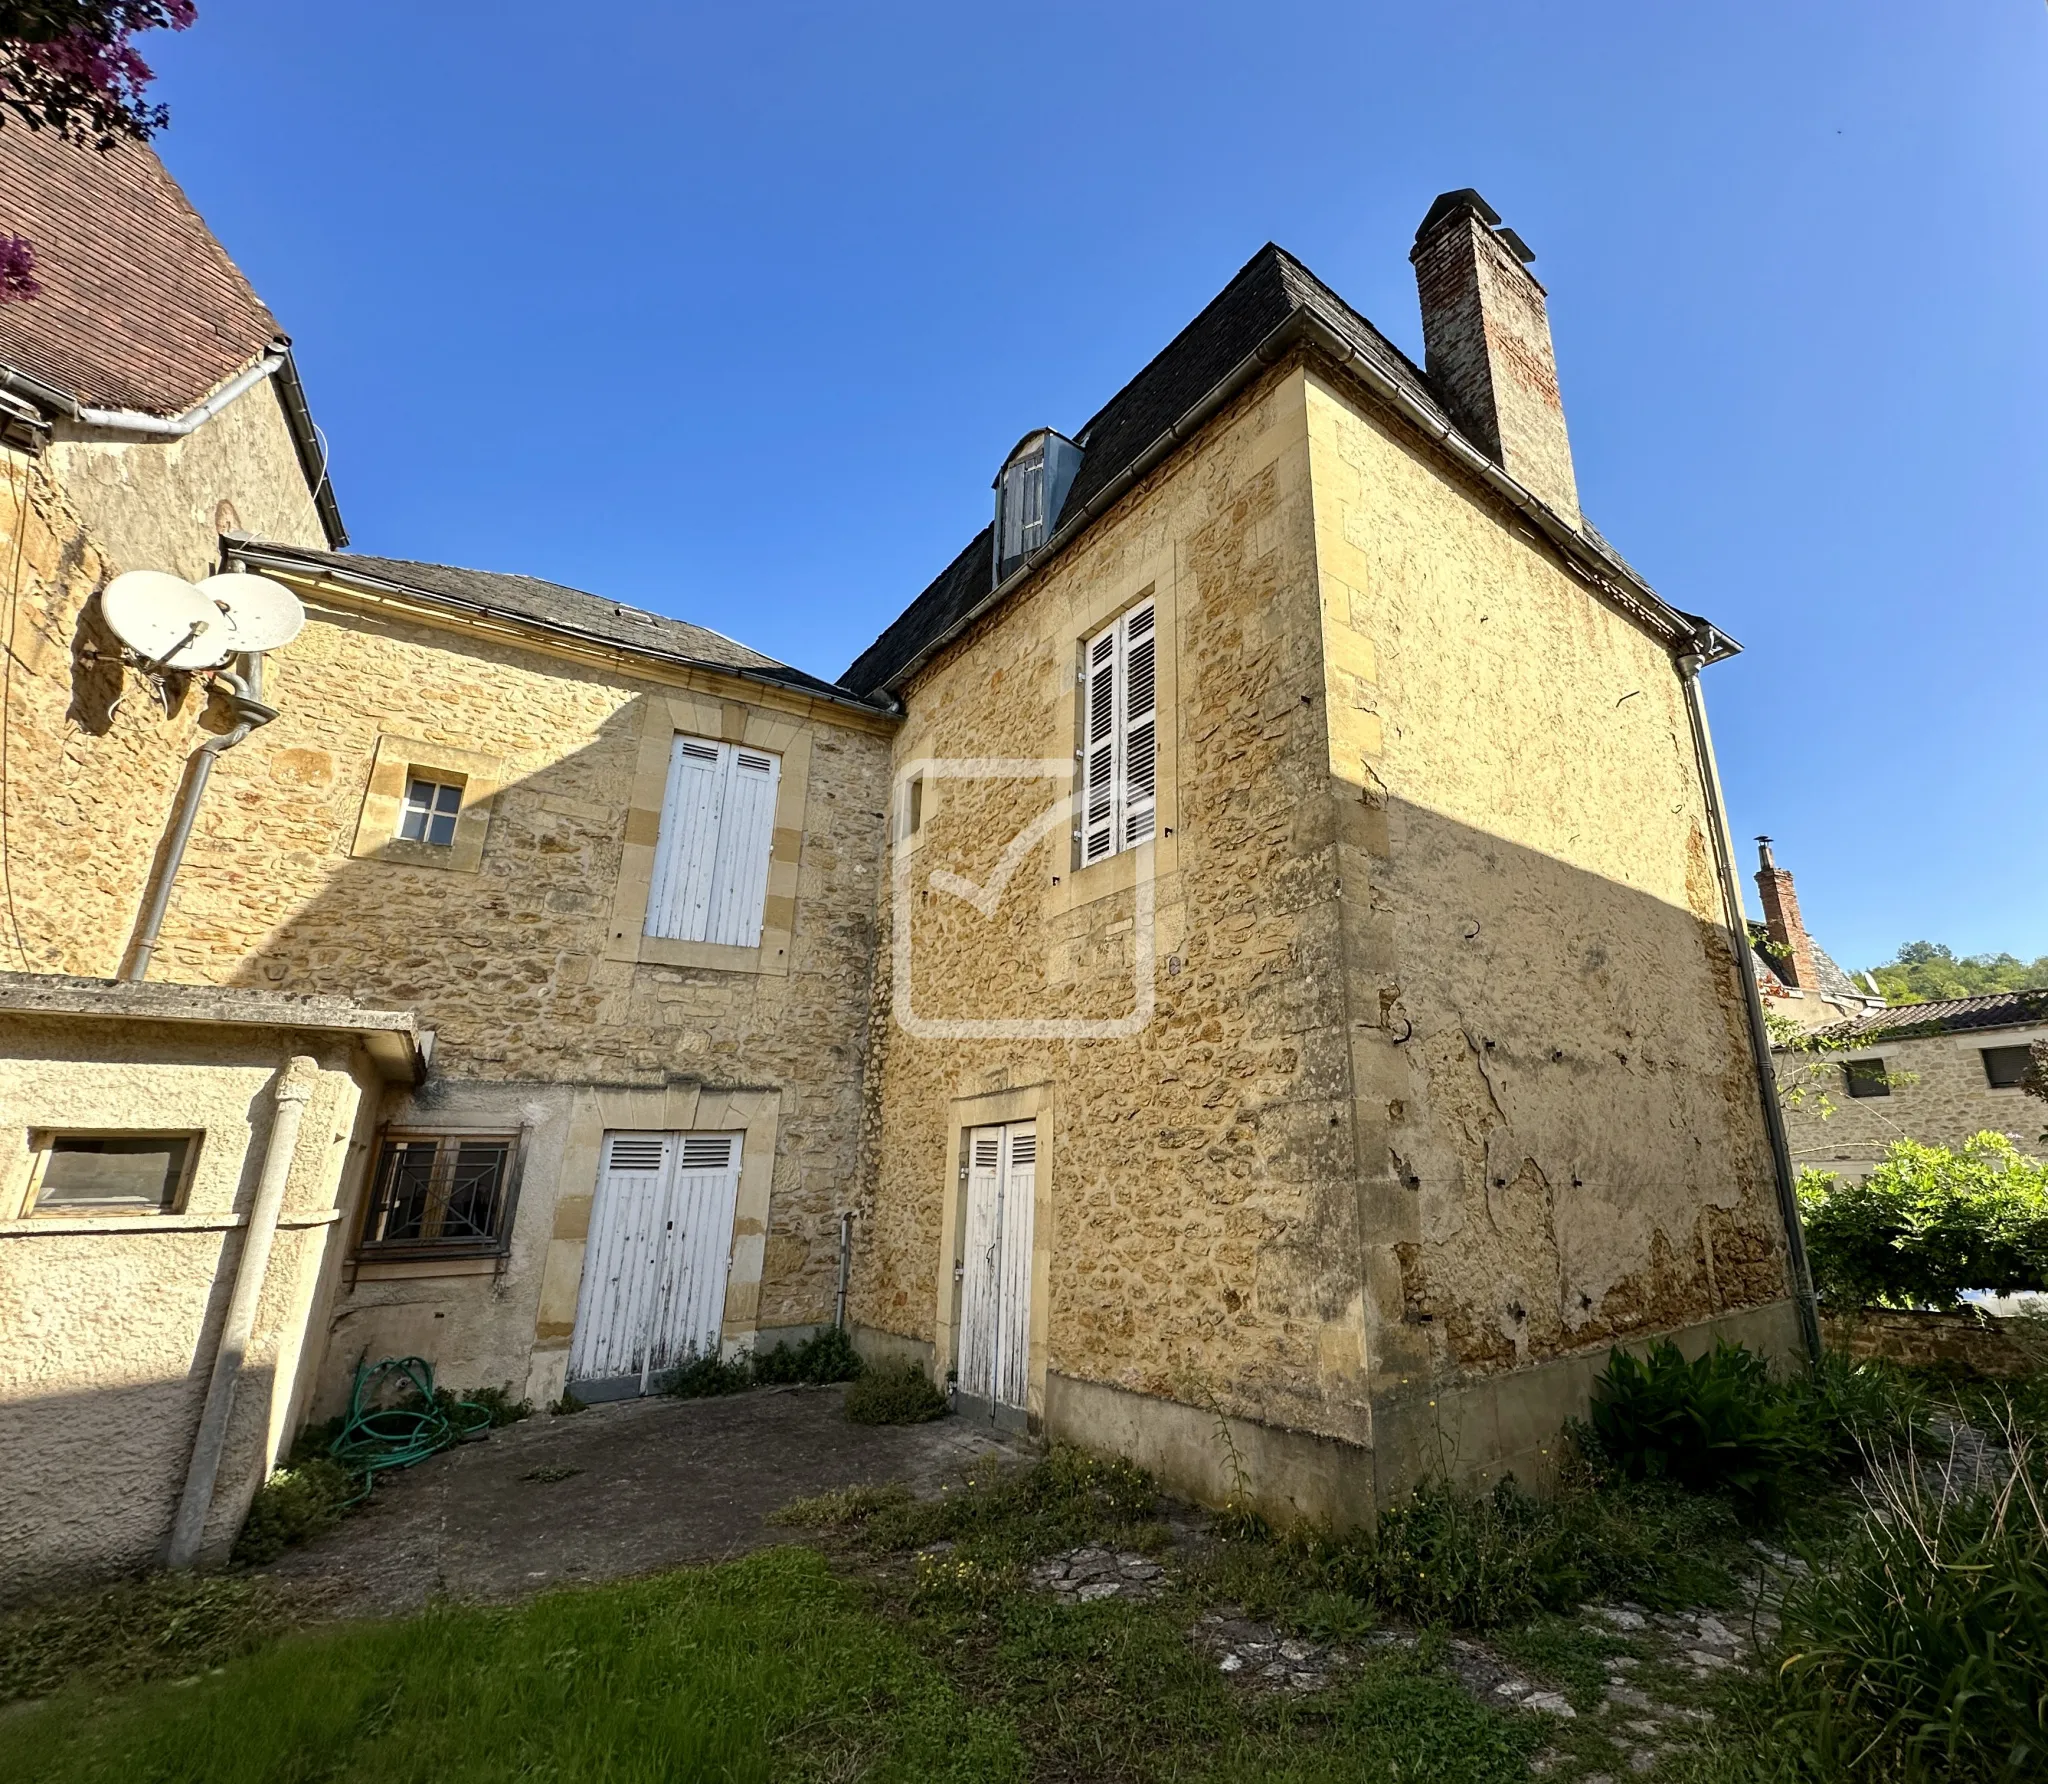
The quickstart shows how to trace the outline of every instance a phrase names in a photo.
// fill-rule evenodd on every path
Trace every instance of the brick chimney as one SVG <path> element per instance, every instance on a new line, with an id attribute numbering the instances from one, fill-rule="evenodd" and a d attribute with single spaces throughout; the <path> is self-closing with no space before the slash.
<path id="1" fill-rule="evenodd" d="M 1791 872 L 1777 868 L 1771 852 L 1771 837 L 1758 836 L 1760 866 L 1755 878 L 1765 916 L 1766 928 L 1774 946 L 1772 965 L 1780 978 L 1806 992 L 1817 993 L 1821 984 L 1812 946 L 1802 919 Z"/>
<path id="2" fill-rule="evenodd" d="M 1439 195 L 1419 228 L 1412 254 L 1420 295 L 1428 375 L 1462 433 L 1577 530 L 1582 524 L 1543 288 L 1527 269 L 1532 253 L 1476 191 L 1468 188 Z"/>

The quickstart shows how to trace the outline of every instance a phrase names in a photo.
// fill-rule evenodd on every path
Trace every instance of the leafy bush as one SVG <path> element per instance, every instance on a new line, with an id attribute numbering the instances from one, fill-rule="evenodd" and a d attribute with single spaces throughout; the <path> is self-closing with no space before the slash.
<path id="1" fill-rule="evenodd" d="M 848 1420 L 869 1425 L 918 1423 L 938 1418 L 949 1412 L 948 1400 L 917 1364 L 907 1362 L 892 1368 L 869 1369 L 847 1391 L 845 1409 Z"/>
<path id="2" fill-rule="evenodd" d="M 1772 1381 L 1765 1358 L 1723 1340 L 1690 1363 L 1669 1338 L 1654 1341 L 1642 1357 L 1616 1348 L 1595 1387 L 1591 1407 L 1591 1433 L 1603 1458 L 1630 1481 L 1669 1481 L 1693 1492 L 1725 1492 L 1748 1517 L 1769 1516 L 1779 1508 L 1789 1476 L 1800 1467 L 1821 1462 L 1828 1444 L 1787 1394 Z"/>
<path id="3" fill-rule="evenodd" d="M 780 1343 L 771 1351 L 755 1354 L 752 1360 L 753 1381 L 765 1385 L 804 1383 L 818 1385 L 855 1380 L 862 1373 L 863 1361 L 844 1329 L 827 1326 L 796 1346 Z"/>
<path id="4" fill-rule="evenodd" d="M 827 1326 L 794 1347 L 785 1341 L 766 1353 L 744 1353 L 724 1362 L 715 1354 L 694 1358 L 670 1373 L 663 1391 L 677 1398 L 713 1397 L 743 1392 L 757 1386 L 803 1384 L 820 1385 L 857 1379 L 862 1373 L 863 1362 L 845 1331 Z"/>
<path id="5" fill-rule="evenodd" d="M 2048 1775 L 2048 1472 L 2024 1431 L 2008 1426 L 2009 1461 L 1995 1486 L 1970 1490 L 1924 1462 L 1895 1454 L 1872 1469 L 1866 1493 L 1870 1508 L 1848 1540 L 1793 1585 L 1784 1602 L 1786 1728 L 1825 1770 L 1852 1769 L 1855 1776 L 2014 1781 Z"/>
<path id="6" fill-rule="evenodd" d="M 357 1482 L 345 1467 L 326 1456 L 315 1456 L 275 1471 L 256 1492 L 233 1550 L 233 1560 L 244 1565 L 262 1565 L 276 1558 L 285 1548 L 302 1543 L 332 1527 L 342 1516 L 356 1494 Z"/>
<path id="7" fill-rule="evenodd" d="M 663 1387 L 664 1394 L 683 1399 L 723 1396 L 748 1391 L 754 1384 L 750 1359 L 743 1355 L 728 1361 L 722 1360 L 715 1351 L 688 1361 L 671 1371 Z"/>
<path id="8" fill-rule="evenodd" d="M 1968 1289 L 2009 1293 L 2048 1289 L 2048 1164 L 2025 1157 L 2002 1135 L 1986 1132 L 1969 1139 L 1960 1152 L 1898 1140 L 1867 1181 L 1843 1184 L 1829 1174 L 1807 1171 L 1799 1179 L 1799 1195 L 1816 1290 L 1836 1305 L 1954 1308 Z"/>

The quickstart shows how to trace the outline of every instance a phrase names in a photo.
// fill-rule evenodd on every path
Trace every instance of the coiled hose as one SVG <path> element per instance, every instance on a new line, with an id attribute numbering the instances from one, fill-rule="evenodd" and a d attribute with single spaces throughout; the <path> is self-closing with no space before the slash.
<path id="1" fill-rule="evenodd" d="M 360 1482 L 348 1505 L 367 1499 L 380 1472 L 414 1466 L 441 1451 L 483 1433 L 493 1423 L 490 1409 L 475 1402 L 436 1395 L 431 1364 L 417 1356 L 358 1363 L 347 1416 L 329 1446 L 329 1455 Z M 392 1404 L 379 1406 L 373 1403 L 381 1388 L 395 1380 L 408 1384 L 411 1392 Z"/>

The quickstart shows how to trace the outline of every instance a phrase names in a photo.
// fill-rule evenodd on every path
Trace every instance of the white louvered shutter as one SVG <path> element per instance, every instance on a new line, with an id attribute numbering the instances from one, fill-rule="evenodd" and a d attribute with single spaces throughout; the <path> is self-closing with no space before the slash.
<path id="1" fill-rule="evenodd" d="M 1149 601 L 1127 614 L 1087 643 L 1082 672 L 1082 713 L 1080 863 L 1085 866 L 1153 839 L 1155 833 L 1157 780 L 1156 612 Z"/>
<path id="2" fill-rule="evenodd" d="M 1122 623 L 1122 661 L 1120 762 L 1121 806 L 1119 829 L 1122 848 L 1133 848 L 1154 838 L 1157 766 L 1156 661 L 1155 610 L 1149 602 L 1128 614 Z"/>
<path id="3" fill-rule="evenodd" d="M 1081 788 L 1080 860 L 1085 867 L 1115 852 L 1117 832 L 1116 801 L 1116 697 L 1118 630 L 1113 626 L 1088 643 L 1083 672 L 1083 730 Z"/>
<path id="4" fill-rule="evenodd" d="M 738 747 L 731 752 L 709 920 L 704 940 L 742 947 L 757 947 L 760 941 L 779 778 L 779 757 Z"/>
<path id="5" fill-rule="evenodd" d="M 727 745 L 678 735 L 673 744 L 644 931 L 650 936 L 686 940 L 704 940 L 711 906 L 727 771 Z"/>
<path id="6" fill-rule="evenodd" d="M 750 947 L 759 946 L 780 769 L 778 755 L 681 735 L 674 740 L 644 931 L 653 937 Z"/>

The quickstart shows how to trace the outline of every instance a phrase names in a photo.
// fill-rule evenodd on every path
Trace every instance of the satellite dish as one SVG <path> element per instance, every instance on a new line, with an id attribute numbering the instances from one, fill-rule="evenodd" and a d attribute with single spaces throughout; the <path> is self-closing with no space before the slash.
<path id="1" fill-rule="evenodd" d="M 120 639 L 148 663 L 174 669 L 205 669 L 221 664 L 236 650 L 227 621 L 220 608 L 196 587 L 182 578 L 156 571 L 130 571 L 117 576 L 100 596 L 105 620 Z"/>
<path id="2" fill-rule="evenodd" d="M 197 592 L 216 606 L 227 628 L 231 652 L 257 653 L 279 648 L 291 643 L 303 627 L 306 613 L 297 597 L 281 583 L 251 573 L 228 573 L 213 575 L 197 585 Z"/>

